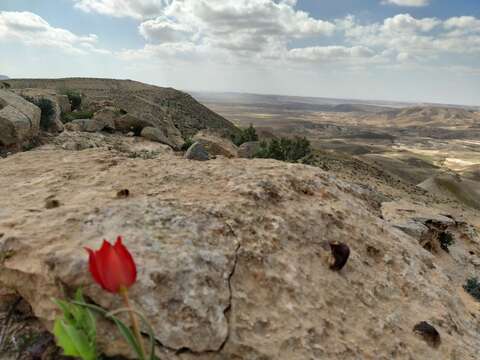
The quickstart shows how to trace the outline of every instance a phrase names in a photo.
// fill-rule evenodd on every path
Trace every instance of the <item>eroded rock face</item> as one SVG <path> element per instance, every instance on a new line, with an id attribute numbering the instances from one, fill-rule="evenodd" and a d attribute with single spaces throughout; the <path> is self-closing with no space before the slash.
<path id="1" fill-rule="evenodd" d="M 157 128 L 151 127 L 146 127 L 141 131 L 141 136 L 151 141 L 157 142 L 169 145 L 173 148 L 178 149 L 181 147 L 179 143 L 172 142 L 167 136 L 165 136 L 162 130 Z"/>
<path id="2" fill-rule="evenodd" d="M 169 140 L 180 148 L 183 143 L 183 139 L 191 137 L 203 129 L 214 129 L 227 135 L 237 134 L 239 130 L 230 122 L 202 105 L 189 95 L 171 88 L 163 88 L 128 80 L 93 79 L 83 78 L 72 78 L 70 79 L 33 79 L 11 80 L 5 81 L 13 89 L 37 88 L 54 90 L 63 89 L 74 89 L 82 94 L 82 107 L 94 111 L 100 110 L 106 106 L 111 106 L 121 110 L 125 114 L 123 118 L 115 120 L 116 128 L 120 131 L 126 132 L 133 131 L 139 136 L 144 127 L 149 126 L 161 129 Z"/>
<path id="3" fill-rule="evenodd" d="M 206 150 L 209 154 L 214 156 L 219 155 L 224 156 L 229 158 L 233 158 L 238 157 L 238 148 L 232 142 L 232 141 L 210 131 L 202 130 L 193 137 L 193 141 L 200 143 Z"/>
<path id="4" fill-rule="evenodd" d="M 201 143 L 197 142 L 194 142 L 188 149 L 184 155 L 185 159 L 191 160 L 202 161 L 208 161 L 210 158 L 209 154 Z"/>
<path id="5" fill-rule="evenodd" d="M 461 280 L 476 270 L 474 263 L 461 263 L 453 256 L 447 260 L 456 265 L 455 276 L 450 276 L 450 265 L 422 248 L 418 242 L 381 219 L 356 188 L 316 168 L 270 160 L 216 159 L 206 162 L 192 162 L 165 152 L 152 159 L 133 158 L 121 152 L 105 148 L 73 152 L 42 149 L 0 159 L 0 235 L 0 260 L 0 287 L 18 293 L 31 304 L 34 314 L 50 327 L 56 311 L 50 297 L 65 297 L 72 289 L 82 286 L 87 297 L 105 308 L 114 309 L 121 306 L 118 298 L 103 292 L 92 280 L 87 270 L 87 255 L 82 247 L 99 247 L 103 238 L 112 239 L 121 233 L 136 259 L 139 270 L 138 282 L 130 289 L 134 304 L 149 317 L 160 343 L 158 357 L 171 360 L 270 359 L 476 359 L 480 350 L 477 309 L 461 286 Z M 347 264 L 339 273 L 328 268 L 329 242 L 344 242 L 352 250 Z M 434 326 L 442 340 L 438 348 L 431 346 L 411 330 L 422 320 Z M 480 254 L 479 240 L 458 238 L 458 246 Z M 110 354 L 125 352 L 113 339 L 102 339 L 103 348 Z M 60 203 L 59 207 L 45 209 L 45 199 L 53 197 Z M 116 195 L 120 189 L 128 189 L 131 196 L 120 198 Z"/>
<path id="6" fill-rule="evenodd" d="M 52 113 L 48 115 L 48 119 L 42 120 L 40 123 L 42 130 L 54 133 L 62 132 L 64 128 L 61 118 L 62 112 L 70 112 L 71 108 L 68 98 L 66 95 L 59 94 L 52 90 L 44 89 L 23 89 L 14 91 L 16 93 L 32 103 L 37 104 L 41 101 L 47 101 L 51 105 Z M 45 123 L 41 122 L 45 121 Z"/>
<path id="7" fill-rule="evenodd" d="M 251 142 L 247 142 L 240 145 L 238 150 L 239 156 L 239 157 L 244 158 L 253 158 L 255 154 L 260 148 L 260 143 L 262 142 L 257 141 L 253 141 Z"/>
<path id="8" fill-rule="evenodd" d="M 0 147 L 14 148 L 16 150 L 20 149 L 26 144 L 38 135 L 40 124 L 40 117 L 41 113 L 39 108 L 17 95 L 8 91 L 0 90 Z"/>

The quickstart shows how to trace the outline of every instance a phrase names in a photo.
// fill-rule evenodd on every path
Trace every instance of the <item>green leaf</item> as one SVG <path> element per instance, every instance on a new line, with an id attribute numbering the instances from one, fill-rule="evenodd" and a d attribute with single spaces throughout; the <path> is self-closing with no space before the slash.
<path id="1" fill-rule="evenodd" d="M 96 325 L 94 316 L 89 309 L 63 300 L 54 299 L 54 301 L 63 312 L 63 317 L 56 320 L 54 327 L 54 332 L 56 336 L 58 345 L 64 349 L 65 355 L 81 357 L 84 360 L 96 360 Z M 83 300 L 80 290 L 75 298 Z"/>
<path id="2" fill-rule="evenodd" d="M 73 340 L 70 337 L 66 329 L 65 323 L 60 319 L 56 319 L 54 326 L 54 333 L 58 346 L 62 348 L 64 352 L 64 355 L 69 356 L 81 356 L 77 350 Z"/>
<path id="3" fill-rule="evenodd" d="M 137 355 L 140 360 L 145 360 L 142 354 L 141 348 L 137 341 L 137 340 L 133 333 L 127 325 L 117 318 L 111 315 L 111 319 L 114 321 L 122 335 L 127 342 Z"/>

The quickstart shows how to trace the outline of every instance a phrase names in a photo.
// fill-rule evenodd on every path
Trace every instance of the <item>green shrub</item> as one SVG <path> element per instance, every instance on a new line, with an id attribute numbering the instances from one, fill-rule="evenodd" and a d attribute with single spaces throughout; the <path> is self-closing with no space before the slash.
<path id="1" fill-rule="evenodd" d="M 468 279 L 466 283 L 463 287 L 467 293 L 468 293 L 477 300 L 480 301 L 480 283 L 476 277 L 473 277 Z"/>
<path id="2" fill-rule="evenodd" d="M 73 90 L 65 90 L 64 93 L 67 96 L 71 106 L 72 111 L 79 110 L 81 107 L 82 102 L 82 98 L 81 94 Z"/>
<path id="3" fill-rule="evenodd" d="M 186 140 L 185 138 L 185 143 L 183 145 L 181 149 L 183 151 L 187 151 L 194 142 L 192 138 L 187 138 Z"/>
<path id="4" fill-rule="evenodd" d="M 55 114 L 54 104 L 49 100 L 44 98 L 40 98 L 36 99 L 31 97 L 26 96 L 25 99 L 30 102 L 39 107 L 41 111 L 41 115 L 40 124 L 41 129 L 46 130 L 50 127 L 50 123 L 52 119 L 52 118 Z"/>
<path id="5" fill-rule="evenodd" d="M 450 232 L 443 232 L 439 234 L 439 239 L 438 237 L 440 244 L 441 247 L 444 251 L 449 252 L 449 247 L 455 243 L 453 236 Z"/>
<path id="6" fill-rule="evenodd" d="M 232 135 L 232 140 L 235 145 L 239 146 L 245 142 L 258 141 L 258 136 L 255 129 L 251 123 L 248 128 L 244 129 L 240 129 L 240 133 L 235 135 Z"/>
<path id="7" fill-rule="evenodd" d="M 303 158 L 311 153 L 310 142 L 305 138 L 297 138 L 294 139 L 282 138 L 278 140 L 274 139 L 269 142 L 263 141 L 260 143 L 260 147 L 254 155 L 257 158 L 268 158 L 285 161 L 295 162 Z"/>
<path id="8" fill-rule="evenodd" d="M 74 112 L 68 113 L 63 113 L 62 116 L 62 121 L 63 123 L 67 123 L 77 119 L 90 119 L 93 117 L 94 113 L 89 111 L 78 111 Z"/>

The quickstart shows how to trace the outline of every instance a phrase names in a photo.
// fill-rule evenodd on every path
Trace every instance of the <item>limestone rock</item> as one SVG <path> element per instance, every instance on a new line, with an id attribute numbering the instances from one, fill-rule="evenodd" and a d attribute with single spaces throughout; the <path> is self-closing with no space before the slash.
<path id="1" fill-rule="evenodd" d="M 75 151 L 43 149 L 17 154 L 0 160 L 0 254 L 9 254 L 0 258 L 0 287 L 5 297 L 10 293 L 20 294 L 32 307 L 34 313 L 50 330 L 57 311 L 50 298 L 61 298 L 82 286 L 87 297 L 107 310 L 122 307 L 119 297 L 104 293 L 92 280 L 87 268 L 87 255 L 82 247 L 99 247 L 103 238 L 112 239 L 122 234 L 138 265 L 138 281 L 131 289 L 132 304 L 148 316 L 159 342 L 158 358 L 170 360 L 271 359 L 318 359 L 341 360 L 368 359 L 476 359 L 480 350 L 477 307 L 460 286 L 476 269 L 466 260 L 470 251 L 480 255 L 479 239 L 458 237 L 452 255 L 436 256 L 423 249 L 417 241 L 380 218 L 354 187 L 317 168 L 265 159 L 253 160 L 219 158 L 206 162 L 192 162 L 168 153 L 149 158 L 133 157 L 115 147 Z M 348 244 L 351 253 L 347 264 L 340 272 L 330 271 L 328 261 L 330 241 Z M 430 346 L 412 330 L 419 321 L 431 323 L 442 337 L 438 349 Z M 127 354 L 119 345 L 118 332 L 107 328 L 99 340 L 107 354 Z M 116 134 L 68 133 L 59 135 L 99 137 L 117 139 Z M 63 205 L 58 208 L 44 209 L 45 199 L 53 196 Z M 137 139 L 151 146 L 165 146 L 139 138 L 119 137 L 126 141 Z M 129 189 L 131 196 L 119 199 L 116 195 L 120 189 Z"/>
<path id="2" fill-rule="evenodd" d="M 201 161 L 206 161 L 210 159 L 209 153 L 206 150 L 203 146 L 203 145 L 198 142 L 193 143 L 185 153 L 185 159 Z"/>
<path id="3" fill-rule="evenodd" d="M 238 148 L 233 144 L 231 140 L 225 138 L 218 135 L 213 132 L 205 130 L 202 130 L 193 137 L 193 141 L 200 143 L 210 155 L 221 155 L 229 158 L 233 158 L 238 157 Z"/>
<path id="4" fill-rule="evenodd" d="M 66 129 L 71 131 L 94 132 L 100 132 L 104 130 L 110 130 L 109 125 L 105 124 L 105 122 L 94 119 L 76 119 L 65 125 Z"/>
<path id="5" fill-rule="evenodd" d="M 41 89 L 27 89 L 13 90 L 19 95 L 38 106 L 41 101 L 50 103 L 53 112 L 46 118 L 42 113 L 40 126 L 42 130 L 54 133 L 62 132 L 64 128 L 61 118 L 62 112 L 69 112 L 71 108 L 67 96 L 59 94 L 55 90 Z"/>
<path id="6" fill-rule="evenodd" d="M 178 144 L 173 143 L 170 139 L 163 134 L 162 130 L 157 128 L 151 127 L 146 127 L 141 131 L 141 136 L 149 140 L 161 143 L 166 144 L 174 148 L 178 148 Z"/>
<path id="7" fill-rule="evenodd" d="M 38 135 L 40 124 L 40 117 L 41 113 L 39 108 L 17 95 L 8 91 L 0 90 L 0 147 L 11 147 L 19 150 L 22 146 L 26 144 Z"/>
<path id="8" fill-rule="evenodd" d="M 115 121 L 118 117 L 122 116 L 120 109 L 117 109 L 113 107 L 106 107 L 94 113 L 93 120 L 94 120 L 98 123 L 103 123 L 104 125 L 104 129 L 110 129 L 108 130 L 113 131 L 116 129 L 115 125 Z"/>
<path id="9" fill-rule="evenodd" d="M 260 142 L 258 141 L 253 141 L 251 142 L 247 142 L 240 145 L 239 147 L 238 154 L 239 152 L 239 157 L 244 158 L 253 158 L 256 152 L 259 150 L 260 146 Z"/>
<path id="10" fill-rule="evenodd" d="M 129 114 L 125 114 L 115 119 L 115 128 L 119 131 L 126 133 L 133 131 L 136 135 L 140 135 L 143 128 L 148 127 L 154 127 L 153 123 L 141 119 Z"/>

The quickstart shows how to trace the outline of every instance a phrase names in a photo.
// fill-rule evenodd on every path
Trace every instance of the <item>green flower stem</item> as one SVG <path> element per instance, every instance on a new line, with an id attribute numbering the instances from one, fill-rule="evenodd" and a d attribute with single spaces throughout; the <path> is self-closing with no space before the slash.
<path id="1" fill-rule="evenodd" d="M 130 303 L 128 294 L 128 290 L 127 288 L 122 286 L 119 292 L 120 294 L 123 298 L 125 305 L 129 310 L 130 320 L 131 320 L 132 328 L 134 334 L 137 339 L 138 343 L 140 346 L 140 348 L 142 359 L 146 359 L 145 354 L 146 354 L 144 346 L 142 339 L 142 336 L 140 332 L 140 328 L 136 314 L 136 313 L 133 309 Z"/>

